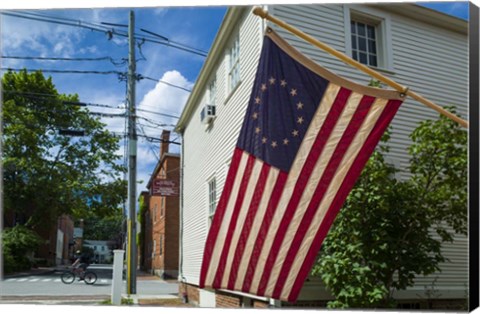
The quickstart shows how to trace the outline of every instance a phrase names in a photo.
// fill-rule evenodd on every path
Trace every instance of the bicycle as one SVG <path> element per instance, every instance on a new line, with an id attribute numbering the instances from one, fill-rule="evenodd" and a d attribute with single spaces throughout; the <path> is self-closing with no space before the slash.
<path id="1" fill-rule="evenodd" d="M 79 272 L 83 274 L 83 281 L 88 285 L 92 285 L 96 282 L 97 278 L 97 276 L 95 272 L 87 270 L 85 271 L 77 271 L 74 269 L 70 270 L 66 270 L 61 276 L 61 279 L 64 284 L 70 284 L 74 282 L 76 277 Z"/>

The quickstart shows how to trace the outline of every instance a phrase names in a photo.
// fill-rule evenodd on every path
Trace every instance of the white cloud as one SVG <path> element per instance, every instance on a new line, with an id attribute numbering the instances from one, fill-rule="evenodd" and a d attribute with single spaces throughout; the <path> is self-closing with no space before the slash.
<path id="1" fill-rule="evenodd" d="M 178 116 L 181 114 L 184 105 L 189 95 L 189 92 L 169 85 L 161 82 L 164 82 L 187 89 L 191 89 L 194 84 L 190 82 L 177 71 L 173 70 L 165 73 L 159 80 L 159 81 L 153 89 L 146 93 L 142 100 L 139 104 L 138 108 L 161 113 Z M 176 119 L 149 114 L 149 117 L 155 118 L 158 121 L 162 121 L 163 123 L 174 124 L 176 123 Z"/>
<path id="2" fill-rule="evenodd" d="M 137 107 L 137 115 L 148 120 L 139 118 L 137 121 L 137 126 L 142 126 L 147 136 L 155 138 L 159 138 L 163 129 L 167 129 L 172 130 L 177 120 L 176 119 L 151 113 L 145 111 L 150 111 L 170 115 L 179 116 L 188 97 L 189 93 L 183 90 L 158 82 L 153 89 L 147 92 Z M 137 195 L 145 189 L 159 157 L 159 143 L 151 143 L 139 137 L 137 153 L 137 176 L 138 180 L 143 180 L 143 183 L 137 185 Z M 173 70 L 164 73 L 159 80 L 188 89 L 192 89 L 193 83 L 188 81 L 180 72 Z M 179 153 L 179 149 L 178 145 L 170 144 L 170 152 Z M 171 140 L 175 138 L 173 133 Z M 168 125 L 163 127 L 162 124 Z M 143 135 L 140 130 L 139 134 Z"/>

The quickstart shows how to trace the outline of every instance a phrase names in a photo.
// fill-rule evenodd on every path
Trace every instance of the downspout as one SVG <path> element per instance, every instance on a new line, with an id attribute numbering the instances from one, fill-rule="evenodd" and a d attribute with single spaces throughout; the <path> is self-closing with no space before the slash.
<path id="1" fill-rule="evenodd" d="M 183 303 L 188 303 L 188 297 L 186 283 L 186 279 L 183 273 L 183 217 L 184 195 L 184 149 L 185 141 L 183 131 L 179 133 L 181 137 L 181 143 L 180 166 L 180 204 L 179 209 L 180 213 L 179 239 L 180 244 L 179 247 L 179 271 L 178 280 L 183 286 L 182 299 Z"/>

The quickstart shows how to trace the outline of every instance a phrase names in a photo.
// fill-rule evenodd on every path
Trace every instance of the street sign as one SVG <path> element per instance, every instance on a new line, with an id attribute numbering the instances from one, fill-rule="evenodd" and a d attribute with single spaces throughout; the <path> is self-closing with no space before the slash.
<path id="1" fill-rule="evenodd" d="M 179 195 L 179 191 L 178 182 L 174 181 L 175 180 L 159 179 L 157 178 L 153 180 L 151 191 L 151 194 L 155 196 L 177 196 Z"/>

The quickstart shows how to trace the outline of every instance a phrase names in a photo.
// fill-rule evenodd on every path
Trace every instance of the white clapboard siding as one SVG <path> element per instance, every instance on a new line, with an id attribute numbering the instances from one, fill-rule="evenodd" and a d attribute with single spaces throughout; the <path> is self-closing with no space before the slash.
<path id="1" fill-rule="evenodd" d="M 231 95 L 227 89 L 228 71 L 228 51 L 230 40 L 225 45 L 225 52 L 219 54 L 214 72 L 209 75 L 211 80 L 216 74 L 217 84 L 217 91 L 216 118 L 208 128 L 200 122 L 200 110 L 206 102 L 205 96 L 197 100 L 198 105 L 189 122 L 184 132 L 184 183 L 183 230 L 183 275 L 189 283 L 198 284 L 204 245 L 206 240 L 208 221 L 208 182 L 211 178 L 216 177 L 217 195 L 217 202 L 221 195 L 231 157 L 234 149 L 243 119 L 251 90 L 260 52 L 261 26 L 261 20 L 245 11 L 237 25 L 228 38 L 233 41 L 236 35 L 240 34 L 241 83 Z"/>
<path id="2" fill-rule="evenodd" d="M 367 6 L 382 11 L 390 17 L 393 72 L 384 73 L 394 80 L 440 105 L 455 105 L 462 116 L 467 118 L 468 88 L 468 43 L 466 33 L 458 33 L 392 12 L 387 11 L 388 6 Z M 340 4 L 319 5 L 273 6 L 269 7 L 270 13 L 340 51 L 348 53 L 345 49 L 344 5 Z M 432 284 L 442 298 L 465 298 L 468 279 L 468 244 L 466 236 L 457 235 L 453 244 L 448 243 L 443 246 L 443 252 L 449 261 L 441 264 L 442 271 L 426 277 L 422 276 L 417 277 L 415 286 L 395 295 L 398 298 L 413 298 L 424 297 L 425 287 L 432 289 Z M 399 167 L 408 170 L 409 158 L 405 150 L 411 143 L 409 135 L 421 120 L 438 118 L 438 113 L 410 99 L 407 99 L 392 123 L 391 151 L 388 157 Z M 369 77 L 346 65 L 295 36 L 275 27 L 289 42 L 302 52 L 323 66 L 340 75 L 364 84 L 369 83 Z M 406 170 L 402 175 L 405 179 L 408 175 Z"/>
<path id="3" fill-rule="evenodd" d="M 208 227 L 208 181 L 215 176 L 217 187 L 217 202 L 220 197 L 231 157 L 244 116 L 258 62 L 262 36 L 265 21 L 251 14 L 249 7 L 238 7 L 229 11 L 223 25 L 230 23 L 226 31 L 216 39 L 217 49 L 212 51 L 214 55 L 214 64 L 209 71 L 202 70 L 195 86 L 202 91 L 188 101 L 185 111 L 192 110 L 191 114 L 179 123 L 184 137 L 183 206 L 182 275 L 188 283 L 198 284 L 203 251 Z M 269 13 L 306 32 L 338 50 L 348 54 L 345 38 L 345 12 L 353 8 L 370 12 L 379 12 L 388 19 L 391 50 L 391 67 L 384 74 L 441 105 L 457 105 L 461 116 L 466 117 L 467 111 L 468 65 L 466 32 L 461 33 L 408 16 L 410 11 L 394 10 L 388 5 L 368 5 L 316 4 L 312 5 L 294 5 L 268 6 Z M 453 244 L 445 245 L 443 249 L 449 261 L 441 265 L 442 273 L 417 278 L 415 287 L 398 293 L 396 297 L 401 299 L 422 297 L 426 286 L 431 286 L 433 281 L 442 298 L 465 298 L 465 286 L 468 281 L 467 263 L 468 259 L 467 238 L 458 235 Z M 407 170 L 409 162 L 406 147 L 411 143 L 408 136 L 422 119 L 437 119 L 437 113 L 412 100 L 407 100 L 393 121 L 393 131 L 390 143 L 391 151 L 388 157 L 396 166 Z M 291 34 L 275 26 L 270 25 L 288 41 L 303 53 L 328 69 L 346 78 L 365 84 L 371 81 L 367 76 Z M 228 92 L 228 54 L 230 42 L 240 33 L 241 83 L 233 93 Z M 200 123 L 200 112 L 206 102 L 206 86 L 215 75 L 217 80 L 216 118 L 209 128 Z M 328 294 L 317 279 L 313 278 L 304 285 L 300 299 L 328 298 Z M 408 172 L 404 171 L 401 176 L 407 178 Z M 241 13 L 228 15 L 233 12 Z"/>

